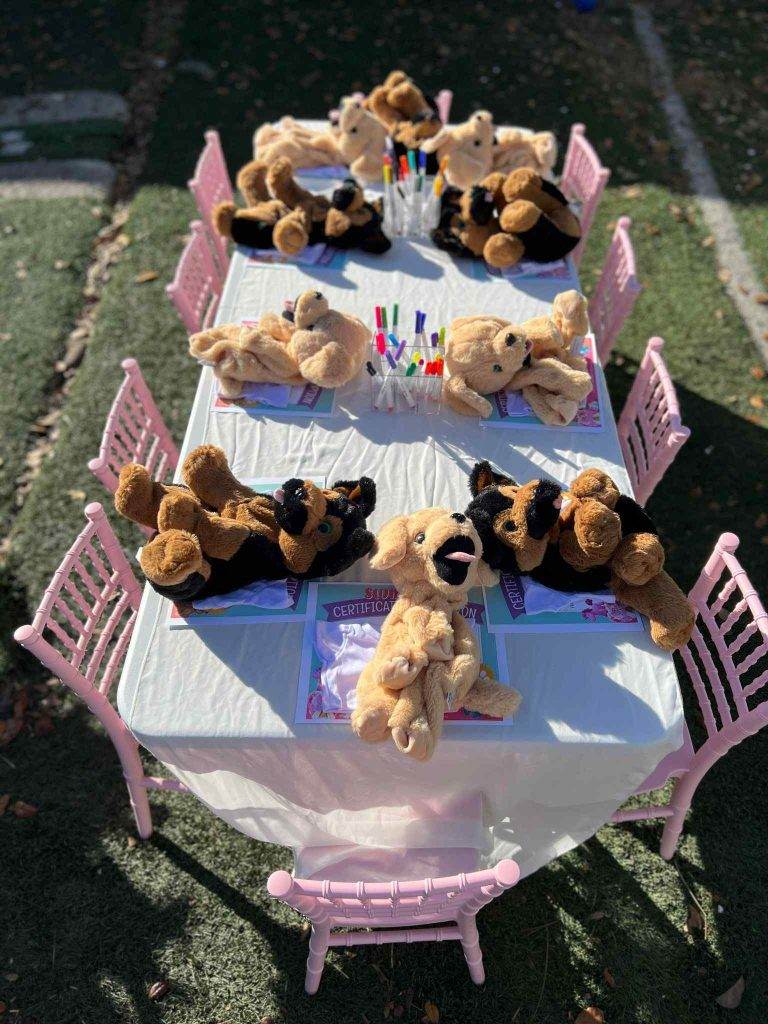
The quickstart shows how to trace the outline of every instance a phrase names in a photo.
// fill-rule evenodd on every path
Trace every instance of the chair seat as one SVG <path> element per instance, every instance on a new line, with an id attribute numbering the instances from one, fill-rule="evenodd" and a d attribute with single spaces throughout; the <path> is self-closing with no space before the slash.
<path id="1" fill-rule="evenodd" d="M 663 787 L 669 779 L 681 776 L 689 769 L 691 761 L 694 755 L 694 749 L 687 726 L 684 724 L 684 743 L 679 749 L 668 754 L 657 766 L 648 778 L 635 790 L 635 794 L 642 794 Z"/>
<path id="2" fill-rule="evenodd" d="M 395 879 L 411 879 L 444 877 L 478 870 L 479 852 L 476 848 L 437 848 L 385 849 L 345 845 L 308 847 L 295 851 L 294 876 L 312 880 L 386 882 Z"/>

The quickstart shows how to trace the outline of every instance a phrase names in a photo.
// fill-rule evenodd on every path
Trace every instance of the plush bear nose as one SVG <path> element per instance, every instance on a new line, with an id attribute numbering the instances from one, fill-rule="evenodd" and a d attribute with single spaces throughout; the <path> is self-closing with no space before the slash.
<path id="1" fill-rule="evenodd" d="M 466 521 L 466 516 L 461 513 L 457 512 L 451 514 L 451 518 L 457 522 L 462 523 Z"/>
<path id="2" fill-rule="evenodd" d="M 315 295 L 316 299 L 320 300 L 323 297 L 321 292 L 317 291 L 316 290 Z"/>

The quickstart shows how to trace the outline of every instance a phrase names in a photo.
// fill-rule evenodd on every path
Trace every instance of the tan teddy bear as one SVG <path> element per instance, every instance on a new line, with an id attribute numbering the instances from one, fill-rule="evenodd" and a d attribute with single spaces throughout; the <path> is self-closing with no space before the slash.
<path id="1" fill-rule="evenodd" d="M 508 175 L 511 171 L 521 168 L 529 168 L 543 178 L 551 180 L 558 153 L 557 140 L 552 132 L 531 132 L 517 128 L 502 128 L 497 131 L 493 153 L 491 169 Z"/>
<path id="2" fill-rule="evenodd" d="M 444 125 L 436 135 L 422 143 L 421 148 L 425 153 L 435 153 L 448 183 L 464 190 L 486 178 L 493 168 L 494 150 L 494 127 L 492 115 L 487 111 L 482 110 L 474 113 L 466 122 L 451 128 Z"/>
<path id="3" fill-rule="evenodd" d="M 338 147 L 343 163 L 348 165 L 353 176 L 367 183 L 380 181 L 382 177 L 383 157 L 385 150 L 387 131 L 380 121 L 357 99 L 346 97 L 341 100 L 339 123 Z"/>
<path id="4" fill-rule="evenodd" d="M 512 715 L 522 700 L 515 690 L 481 677 L 478 639 L 461 613 L 471 588 L 480 584 L 494 585 L 498 579 L 480 559 L 481 543 L 473 524 L 465 515 L 436 507 L 391 519 L 380 531 L 371 564 L 375 568 L 389 570 L 399 595 L 384 623 L 377 649 L 359 677 L 351 726 L 359 737 L 368 742 L 384 741 L 390 734 L 399 751 L 422 761 L 431 757 L 442 731 L 445 710 L 462 708 L 500 717 Z"/>
<path id="5" fill-rule="evenodd" d="M 189 353 L 197 360 L 213 367 L 223 397 L 233 400 L 241 396 L 244 382 L 287 384 L 311 383 L 321 387 L 338 387 L 353 379 L 364 365 L 371 337 L 371 330 L 356 317 L 330 309 L 327 300 L 320 292 L 308 291 L 299 296 L 292 312 L 263 314 L 255 328 L 234 324 L 221 325 L 192 335 L 189 340 Z"/>
<path id="6" fill-rule="evenodd" d="M 489 417 L 492 411 L 491 403 L 483 396 L 501 390 L 519 390 L 541 421 L 553 425 L 568 425 L 575 416 L 580 403 L 590 392 L 592 383 L 581 359 L 570 355 L 565 339 L 572 340 L 585 326 L 585 300 L 574 291 L 555 297 L 552 317 L 536 317 L 519 325 L 491 315 L 462 317 L 452 321 L 446 341 L 445 362 L 450 375 L 444 385 L 444 394 L 450 407 L 459 414 Z M 543 358 L 534 358 L 536 347 L 545 354 Z"/>
<path id="7" fill-rule="evenodd" d="M 255 132 L 253 138 L 253 158 L 268 165 L 280 158 L 288 158 L 296 169 L 338 165 L 344 163 L 340 152 L 338 136 L 333 130 L 316 131 L 301 125 L 289 116 L 284 116 L 277 124 L 267 123 L 261 125 Z"/>

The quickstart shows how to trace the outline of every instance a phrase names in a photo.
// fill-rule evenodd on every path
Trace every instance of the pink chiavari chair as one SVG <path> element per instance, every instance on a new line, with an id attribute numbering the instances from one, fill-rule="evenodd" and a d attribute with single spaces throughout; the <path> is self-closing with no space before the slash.
<path id="1" fill-rule="evenodd" d="M 667 861 L 673 856 L 695 791 L 706 773 L 725 753 L 744 739 L 755 734 L 768 723 L 768 615 L 758 595 L 734 553 L 739 543 L 737 535 L 722 534 L 688 597 L 698 611 L 692 639 L 680 652 L 695 692 L 708 736 L 696 751 L 686 726 L 684 747 L 665 758 L 637 792 L 644 793 L 660 788 L 671 778 L 677 779 L 668 804 L 619 811 L 612 817 L 615 822 L 660 818 L 665 819 L 660 852 Z"/>
<path id="2" fill-rule="evenodd" d="M 222 285 L 201 220 L 190 223 L 191 237 L 184 250 L 178 264 L 173 282 L 166 287 L 166 293 L 174 304 L 188 332 L 193 334 L 212 325 L 221 295 Z"/>
<path id="3" fill-rule="evenodd" d="M 631 218 L 624 216 L 618 220 L 594 294 L 590 300 L 588 309 L 591 328 L 595 336 L 597 353 L 601 365 L 605 365 L 616 340 L 642 289 L 637 279 L 634 252 L 629 233 Z"/>
<path id="4" fill-rule="evenodd" d="M 154 480 L 163 481 L 172 476 L 178 463 L 179 453 L 135 359 L 129 357 L 120 363 L 126 375 L 117 393 L 107 418 L 98 456 L 88 462 L 89 468 L 110 493 L 114 494 L 117 488 L 119 471 L 126 463 L 137 462 L 145 466 Z"/>
<path id="5" fill-rule="evenodd" d="M 188 187 L 194 196 L 197 207 L 201 215 L 221 280 L 226 277 L 229 261 L 226 241 L 215 229 L 213 222 L 213 210 L 218 203 L 233 200 L 233 192 L 218 132 L 214 130 L 210 130 L 205 133 L 205 145 L 198 160 L 193 176 L 188 182 Z"/>
<path id="6" fill-rule="evenodd" d="M 86 524 L 55 573 L 30 624 L 16 629 L 14 638 L 82 699 L 104 726 L 120 758 L 139 835 L 145 840 L 152 832 L 151 814 L 147 794 L 147 789 L 162 789 L 186 792 L 186 787 L 177 780 L 152 777 L 145 774 L 138 751 L 138 744 L 109 699 L 111 685 L 118 676 L 132 634 L 141 597 L 141 589 L 99 503 L 91 503 L 85 508 Z"/>
<path id="7" fill-rule="evenodd" d="M 677 395 L 661 353 L 664 343 L 663 339 L 654 336 L 649 342 L 617 425 L 619 439 L 624 459 L 632 485 L 635 498 L 641 505 L 645 504 L 690 435 L 690 430 L 682 425 Z"/>
<path id="8" fill-rule="evenodd" d="M 578 202 L 580 207 L 581 240 L 571 255 L 575 265 L 579 266 L 595 214 L 611 173 L 609 169 L 603 166 L 593 147 L 586 137 L 584 124 L 577 123 L 572 126 L 561 179 L 560 188 L 569 201 Z"/>
<path id="9" fill-rule="evenodd" d="M 305 982 L 306 993 L 313 994 L 318 990 L 328 948 L 332 947 L 451 940 L 460 940 L 472 980 L 481 985 L 485 977 L 475 917 L 480 909 L 519 880 L 519 868 L 512 860 L 502 860 L 493 869 L 444 877 L 428 878 L 416 881 L 352 882 L 319 881 L 294 878 L 286 871 L 275 871 L 267 881 L 268 892 L 308 917 L 312 926 Z M 379 930 L 331 932 L 333 928 Z"/>
<path id="10" fill-rule="evenodd" d="M 452 104 L 453 94 L 452 90 L 448 89 L 441 89 L 435 97 L 435 102 L 437 106 L 439 116 L 443 124 L 448 124 Z"/>

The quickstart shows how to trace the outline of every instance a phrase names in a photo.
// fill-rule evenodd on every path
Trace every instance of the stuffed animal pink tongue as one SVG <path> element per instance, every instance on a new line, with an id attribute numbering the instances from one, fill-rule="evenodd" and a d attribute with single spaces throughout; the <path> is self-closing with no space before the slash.
<path id="1" fill-rule="evenodd" d="M 450 553 L 444 556 L 446 560 L 453 560 L 458 562 L 471 563 L 478 559 L 476 555 L 460 551 L 455 551 L 457 552 Z"/>

